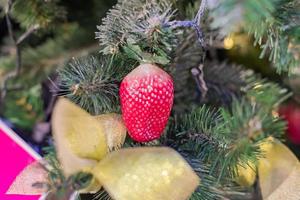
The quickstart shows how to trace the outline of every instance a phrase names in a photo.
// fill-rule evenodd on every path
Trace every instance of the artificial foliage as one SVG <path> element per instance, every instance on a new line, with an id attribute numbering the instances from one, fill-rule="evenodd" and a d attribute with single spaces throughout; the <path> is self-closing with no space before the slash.
<path id="1" fill-rule="evenodd" d="M 15 1 L 13 5 L 12 11 L 13 15 L 17 20 L 21 22 L 21 26 L 28 28 L 32 27 L 43 28 L 47 27 L 47 28 L 51 27 L 53 28 L 55 24 L 56 23 L 60 20 L 64 20 L 65 16 L 65 12 L 66 12 L 64 8 L 58 4 L 59 2 L 58 0 L 44 1 L 45 2 L 38 0 L 31 0 L 26 2 L 22 1 Z"/>
<path id="2" fill-rule="evenodd" d="M 220 58 L 218 51 L 233 48 L 233 34 L 248 34 L 261 51 L 260 57 L 279 73 L 292 73 L 299 65 L 299 2 L 295 0 L 247 0 L 243 1 L 231 0 L 218 1 L 202 0 L 179 1 L 167 0 L 118 0 L 115 6 L 110 9 L 97 27 L 95 37 L 99 42 L 95 52 L 73 58 L 56 72 L 58 76 L 55 86 L 55 95 L 59 97 L 52 116 L 52 132 L 54 140 L 55 151 L 49 151 L 47 157 L 49 169 L 48 173 L 50 182 L 48 199 L 62 199 L 74 196 L 90 199 L 114 199 L 118 200 L 137 199 L 190 199 L 195 200 L 240 199 L 280 199 L 284 195 L 293 197 L 299 189 L 299 182 L 294 178 L 299 176 L 299 162 L 282 142 L 287 123 L 278 115 L 278 106 L 292 95 L 289 90 L 245 67 Z M 50 27 L 52 20 L 62 19 L 63 13 L 54 0 L 49 6 L 59 9 L 59 12 L 46 12 L 44 16 L 37 17 L 35 12 L 29 14 L 33 17 L 21 23 L 21 27 L 28 27 L 36 21 L 43 26 L 49 25 L 38 21 L 48 17 Z M 281 159 L 294 164 L 289 168 L 282 167 Z M 73 36 L 66 44 L 72 44 L 78 37 Z M 274 186 L 270 176 L 279 177 Z M 72 49 L 59 44 L 59 50 Z M 17 9 L 21 2 L 17 1 L 12 9 Z M 20 14 L 15 17 L 20 20 L 27 14 Z M 294 191 L 287 192 L 291 184 Z M 6 64 L 12 65 L 10 60 L 6 60 Z M 79 193 L 93 193 L 86 196 Z M 31 4 L 40 2 L 31 0 Z M 43 47 L 37 49 L 42 52 Z"/>
<path id="3" fill-rule="evenodd" d="M 212 23 L 214 27 L 220 27 L 222 34 L 229 34 L 233 31 L 237 31 L 240 29 L 249 33 L 255 38 L 254 45 L 259 45 L 262 50 L 260 57 L 268 55 L 269 59 L 276 68 L 278 72 L 291 72 L 295 68 L 299 66 L 299 22 L 300 24 L 299 11 L 300 5 L 299 1 L 293 0 L 279 0 L 245 1 L 241 2 L 234 0 L 230 0 L 226 1 L 211 2 L 209 6 L 213 9 L 212 15 L 214 19 Z M 228 23 L 232 21 L 235 23 Z"/>
<path id="4" fill-rule="evenodd" d="M 108 112 L 112 112 L 120 110 L 118 102 L 119 102 L 118 92 L 119 85 L 121 81 L 129 70 L 124 70 L 126 65 L 132 65 L 132 62 L 128 61 L 112 62 L 114 58 L 95 57 L 83 58 L 79 60 L 73 59 L 69 66 L 58 71 L 62 80 L 59 83 L 59 95 L 68 97 L 92 114 L 99 114 Z"/>
<path id="5" fill-rule="evenodd" d="M 96 24 L 99 17 L 103 17 L 104 13 L 113 2 L 95 1 L 91 1 L 79 10 L 83 12 L 89 12 L 89 16 L 82 18 L 77 18 L 78 12 L 67 12 L 71 5 L 75 7 L 77 5 L 72 2 L 34 0 L 26 2 L 22 1 L 1 0 L 0 3 L 0 16 L 4 23 L 1 26 L 1 37 L 0 60 L 0 91 L 1 95 L 0 102 L 0 109 L 1 116 L 13 121 L 19 127 L 23 129 L 29 130 L 33 127 L 35 123 L 45 120 L 39 117 L 28 118 L 28 110 L 24 107 L 19 107 L 18 112 L 10 112 L 15 109 L 15 105 L 19 100 L 30 96 L 31 101 L 24 102 L 33 108 L 33 115 L 39 116 L 46 114 L 35 106 L 35 102 L 39 102 L 42 104 L 40 96 L 44 95 L 44 89 L 40 90 L 35 93 L 27 92 L 35 88 L 40 87 L 41 82 L 45 81 L 50 75 L 54 82 L 53 74 L 55 69 L 69 61 L 73 57 L 81 57 L 97 51 L 97 45 L 93 43 L 93 38 L 94 24 Z M 8 15 L 12 31 L 9 31 L 7 36 L 3 35 L 7 31 L 6 19 Z M 16 54 L 16 43 L 18 47 L 19 55 Z M 16 69 L 17 60 L 21 61 Z M 14 36 L 14 41 L 11 36 Z M 40 106 L 46 106 L 46 104 Z"/>

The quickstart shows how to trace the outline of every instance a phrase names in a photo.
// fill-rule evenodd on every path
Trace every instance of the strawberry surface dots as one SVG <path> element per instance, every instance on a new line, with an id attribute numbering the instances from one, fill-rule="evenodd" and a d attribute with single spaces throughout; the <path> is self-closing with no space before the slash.
<path id="1" fill-rule="evenodd" d="M 130 136 L 136 141 L 141 142 L 147 142 L 159 138 L 163 131 L 167 123 L 173 103 L 174 93 L 174 88 L 173 81 L 170 75 L 155 65 L 151 64 L 142 64 L 135 69 L 126 76 L 121 83 L 120 92 L 122 115 Z"/>

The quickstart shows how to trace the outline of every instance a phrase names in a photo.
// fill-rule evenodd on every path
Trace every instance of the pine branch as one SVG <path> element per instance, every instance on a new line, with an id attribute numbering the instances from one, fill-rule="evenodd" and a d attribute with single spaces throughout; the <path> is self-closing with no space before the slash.
<path id="1" fill-rule="evenodd" d="M 291 72 L 291 70 L 299 65 L 299 47 L 300 41 L 298 36 L 300 31 L 299 26 L 300 21 L 299 14 L 300 3 L 296 0 L 282 0 L 274 1 L 264 0 L 256 1 L 248 0 L 244 1 L 232 0 L 225 0 L 218 3 L 209 5 L 212 11 L 211 14 L 214 18 L 213 27 L 218 28 L 226 35 L 239 30 L 240 26 L 241 27 L 255 37 L 255 44 L 258 44 L 262 48 L 261 58 L 268 54 L 270 60 L 276 68 L 279 73 L 284 72 Z"/>
<path id="2" fill-rule="evenodd" d="M 22 63 L 21 62 L 21 50 L 17 42 L 16 36 L 15 36 L 10 18 L 13 1 L 12 0 L 8 0 L 7 3 L 8 4 L 6 8 L 5 15 L 6 23 L 8 28 L 8 32 L 11 39 L 15 48 L 16 52 L 16 63 L 15 70 L 6 75 L 1 82 L 0 89 L 0 113 L 2 113 L 2 107 L 4 104 L 4 100 L 6 96 L 7 92 L 7 84 L 8 80 L 9 80 L 19 75 L 19 74 L 21 70 Z"/>
<path id="3" fill-rule="evenodd" d="M 113 54 L 120 53 L 120 51 L 129 57 L 139 61 L 139 62 L 156 63 L 166 66 L 173 55 L 174 51 L 177 46 L 179 33 L 182 32 L 177 28 L 192 28 L 196 34 L 202 48 L 205 46 L 204 41 L 204 34 L 200 27 L 200 23 L 205 12 L 206 6 L 206 0 L 201 1 L 198 12 L 193 20 L 171 20 L 174 16 L 174 11 L 172 11 L 172 1 L 167 0 L 161 1 L 154 0 L 148 1 L 140 1 L 136 2 L 136 0 L 124 1 L 120 0 L 113 9 L 110 10 L 107 16 L 103 21 L 103 25 L 99 26 L 98 27 L 99 32 L 96 33 L 96 38 L 100 40 L 100 45 L 104 54 Z"/>
<path id="4" fill-rule="evenodd" d="M 216 139 L 214 141 L 205 134 L 190 134 L 191 138 L 189 138 L 190 144 L 185 144 L 181 145 L 175 144 L 177 140 L 178 141 L 186 142 L 188 141 L 182 138 L 177 138 L 169 144 L 179 152 L 188 162 L 201 179 L 201 183 L 193 194 L 190 199 L 193 200 L 202 200 L 228 199 L 233 194 L 239 194 L 240 196 L 247 197 L 246 192 L 241 189 L 243 188 L 237 187 L 229 178 L 222 178 L 221 182 L 219 179 L 218 173 L 211 173 L 212 166 L 202 158 L 209 153 L 209 151 L 216 151 L 216 149 L 222 148 L 216 146 L 220 144 Z M 200 148 L 196 149 L 195 145 L 204 146 L 208 147 L 210 145 L 215 146 L 209 150 L 206 148 Z M 203 157 L 194 154 L 197 152 L 201 152 L 204 151 L 208 151 L 203 153 Z M 196 142 L 196 138 L 198 139 Z"/>
<path id="5" fill-rule="evenodd" d="M 190 30 L 182 35 L 181 41 L 176 50 L 175 56 L 171 65 L 175 86 L 175 105 L 173 110 L 177 113 L 182 113 L 186 110 L 187 111 L 196 104 L 203 103 L 209 103 L 213 105 L 229 105 L 233 97 L 239 93 L 239 88 L 244 84 L 241 75 L 242 70 L 241 67 L 225 63 L 212 62 L 207 60 L 204 63 L 205 53 L 197 41 L 197 35 L 192 31 Z M 215 31 L 211 30 L 207 25 L 208 22 L 206 22 L 201 25 L 205 33 L 205 39 L 206 43 L 213 45 L 211 41 L 215 41 L 217 36 Z M 197 84 L 189 84 L 196 81 Z M 194 71 L 196 74 L 192 75 Z"/>
<path id="6" fill-rule="evenodd" d="M 0 105 L 4 108 L 2 114 L 16 125 L 26 129 L 31 129 L 37 121 L 43 120 L 43 112 L 42 107 L 43 107 L 40 90 L 36 90 L 37 86 L 40 87 L 40 83 L 46 79 L 53 70 L 55 68 L 62 65 L 73 57 L 78 57 L 98 51 L 97 50 L 98 45 L 86 45 L 88 41 L 86 39 L 87 32 L 83 29 L 78 29 L 78 25 L 72 23 L 61 27 L 57 27 L 53 40 L 52 37 L 39 46 L 33 48 L 29 47 L 22 47 L 22 71 L 19 77 L 10 79 L 7 82 L 7 94 L 5 99 L 5 103 Z M 15 63 L 15 55 L 10 55 L 12 56 L 0 59 L 0 65 L 4 71 L 5 74 L 11 74 L 9 70 L 13 70 Z M 21 105 L 18 103 L 25 99 L 27 101 Z M 16 92 L 14 90 L 19 88 L 23 89 Z M 81 49 L 77 49 L 78 45 L 80 45 Z"/>
<path id="7" fill-rule="evenodd" d="M 196 109 L 190 104 L 188 110 L 194 110 L 192 113 L 177 117 L 171 124 L 168 130 L 165 142 L 177 149 L 183 150 L 211 164 L 211 174 L 218 174 L 218 180 L 221 181 L 225 177 L 235 178 L 236 174 L 237 165 L 245 165 L 249 162 L 256 163 L 261 154 L 259 147 L 259 142 L 264 139 L 270 136 L 281 138 L 285 129 L 285 123 L 276 116 L 273 116 L 274 110 L 279 104 L 290 95 L 287 90 L 281 88 L 279 85 L 260 78 L 251 71 L 247 70 L 243 70 L 240 66 L 232 65 L 225 63 L 212 63 L 206 62 L 204 69 L 204 80 L 208 88 L 207 95 L 207 102 L 212 103 L 216 100 L 223 101 L 227 96 L 229 97 L 225 104 L 227 108 L 223 108 L 218 111 L 213 111 L 204 107 Z M 188 48 L 187 55 L 190 55 L 191 60 L 186 59 L 187 65 L 194 66 L 201 61 L 199 56 Z M 188 90 L 189 97 L 194 90 Z M 183 68 L 181 74 L 188 70 Z M 195 55 L 195 61 L 193 61 L 193 55 Z M 186 91 L 183 85 L 182 90 Z M 177 59 L 175 63 L 180 63 Z M 247 99 L 242 99 L 243 95 Z"/>
<path id="8" fill-rule="evenodd" d="M 174 112 L 178 114 L 187 111 L 194 105 L 198 103 L 197 100 L 198 97 L 196 84 L 189 84 L 195 82 L 191 73 L 192 68 L 197 68 L 203 60 L 204 54 L 203 50 L 197 40 L 196 33 L 195 35 L 194 31 L 189 30 L 181 36 L 179 45 L 176 50 L 175 55 L 171 64 L 170 68 L 172 69 L 171 73 L 174 79 L 175 89 L 174 107 L 173 108 Z"/>
<path id="9" fill-rule="evenodd" d="M 21 44 L 21 43 L 33 33 L 37 30 L 39 29 L 39 25 L 35 25 L 31 27 L 27 30 L 27 31 L 20 36 L 16 42 L 17 45 Z"/>
<path id="10" fill-rule="evenodd" d="M 45 153 L 45 160 L 47 165 L 48 175 L 48 192 L 46 198 L 48 200 L 60 200 L 71 199 L 69 198 L 78 192 L 75 192 L 85 188 L 89 186 L 93 177 L 92 174 L 83 172 L 79 172 L 68 177 L 65 177 L 62 171 L 61 166 L 57 158 L 57 155 L 55 150 L 53 146 L 51 146 L 43 149 Z"/>
<path id="11" fill-rule="evenodd" d="M 16 52 L 15 69 L 5 75 L 1 81 L 0 86 L 0 113 L 3 113 L 4 100 L 7 94 L 7 87 L 8 81 L 20 75 L 22 65 L 21 46 L 22 42 L 38 29 L 41 27 L 46 27 L 45 22 L 50 23 L 55 17 L 49 14 L 50 13 L 62 14 L 60 12 L 62 8 L 56 6 L 56 2 L 52 1 L 49 3 L 43 4 L 43 2 L 37 0 L 33 0 L 27 1 L 24 5 L 24 1 L 20 0 L 12 1 L 14 0 L 8 0 L 5 12 L 5 17 L 9 35 L 13 43 Z M 20 23 L 25 24 L 24 26 L 29 29 L 18 38 L 16 37 L 12 26 L 11 19 L 12 17 L 16 17 Z M 39 19 L 39 24 L 35 22 Z M 29 13 L 34 14 L 30 16 Z M 30 11 L 27 14 L 26 11 Z M 41 10 L 38 8 L 43 8 Z M 47 6 L 52 5 L 49 7 Z"/>
<path id="12" fill-rule="evenodd" d="M 221 63 L 217 62 L 213 62 L 207 61 L 203 70 L 204 76 L 204 80 L 206 83 L 208 89 L 207 93 L 206 98 L 201 101 L 204 103 L 208 103 L 214 105 L 229 106 L 235 97 L 241 96 L 241 88 L 246 85 L 245 77 L 244 79 L 243 75 L 246 71 L 242 69 L 242 67 L 234 64 L 230 64 L 226 62 Z"/>
<path id="13" fill-rule="evenodd" d="M 29 0 L 25 1 L 21 0 L 15 0 L 13 4 L 12 10 L 12 14 L 14 18 L 16 18 L 18 22 L 20 22 L 21 26 L 26 29 L 29 30 L 34 27 L 39 27 L 43 29 L 48 28 L 52 28 L 58 22 L 65 19 L 66 12 L 63 7 L 58 5 L 59 1 L 59 0 L 42 1 L 38 0 Z"/>
<path id="14" fill-rule="evenodd" d="M 210 174 L 210 170 L 211 166 L 199 161 L 199 159 L 195 159 L 186 157 L 183 155 L 189 163 L 193 168 L 196 173 L 197 173 L 201 180 L 201 184 L 199 186 L 189 199 L 192 200 L 223 200 L 236 199 L 251 200 L 251 194 L 244 188 L 242 188 L 229 180 L 226 180 L 226 184 L 225 182 L 218 184 L 218 180 L 216 176 L 212 174 Z"/>
<path id="15" fill-rule="evenodd" d="M 102 188 L 95 194 L 94 195 L 93 200 L 113 200 L 107 192 L 108 191 L 106 191 Z"/>
<path id="16" fill-rule="evenodd" d="M 268 112 L 272 109 L 276 108 L 278 106 L 292 95 L 293 94 L 286 89 L 287 88 L 282 88 L 279 84 L 272 82 L 268 81 L 267 79 L 263 79 L 258 75 L 254 74 L 252 71 L 248 71 L 248 73 L 243 73 L 243 78 L 245 79 L 246 85 L 242 86 L 241 90 L 249 99 L 254 101 L 259 104 Z"/>
<path id="17" fill-rule="evenodd" d="M 252 163 L 256 164 L 258 159 L 261 155 L 259 143 L 270 136 L 279 137 L 283 135 L 285 128 L 285 123 L 277 117 L 272 116 L 271 111 L 267 112 L 260 107 L 259 104 L 253 104 L 244 99 L 240 100 L 235 100 L 229 109 L 222 108 L 215 111 L 203 106 L 193 111 L 189 114 L 177 117 L 171 123 L 167 131 L 166 138 L 161 142 L 171 146 L 180 151 L 183 150 L 196 157 L 206 163 L 211 165 L 211 174 L 217 174 L 219 182 L 225 177 L 235 178 L 238 165 L 245 165 L 248 163 Z"/>
<path id="18" fill-rule="evenodd" d="M 226 106 L 230 105 L 234 98 L 239 98 L 245 96 L 249 99 L 254 101 L 257 103 L 268 112 L 272 109 L 276 108 L 281 103 L 292 95 L 289 91 L 278 84 L 270 81 L 266 79 L 262 79 L 259 75 L 255 74 L 252 70 L 244 69 L 240 66 L 232 64 L 225 62 L 221 63 L 209 61 L 205 63 L 204 72 L 204 80 L 206 84 L 208 89 L 207 94 L 207 98 L 201 102 L 208 103 L 214 105 L 221 105 Z"/>
<path id="19" fill-rule="evenodd" d="M 32 128 L 36 121 L 42 120 L 43 112 L 43 101 L 41 98 L 41 89 L 42 89 L 40 84 L 36 84 L 20 91 L 14 92 L 9 91 L 5 104 L 3 105 L 4 109 L 3 115 L 9 120 L 17 126 L 26 130 L 30 130 Z M 20 86 L 24 87 L 23 85 Z"/>
<path id="20" fill-rule="evenodd" d="M 203 70 L 201 70 L 199 75 L 203 76 L 203 80 L 201 81 L 198 76 L 195 76 L 196 83 L 199 82 L 198 93 L 196 93 L 195 85 L 191 85 L 190 82 L 193 78 L 190 70 L 196 69 L 201 62 L 202 52 L 197 46 L 189 45 L 180 45 L 176 54 L 181 56 L 175 57 L 174 64 L 173 64 L 176 70 L 173 74 L 175 80 L 175 111 L 180 110 L 188 105 L 195 103 L 207 103 L 211 105 L 216 105 L 229 106 L 234 98 L 239 98 L 245 94 L 250 98 L 255 98 L 265 107 L 273 108 L 277 106 L 291 95 L 288 91 L 277 84 L 261 78 L 256 74 L 253 71 L 244 69 L 240 66 L 226 62 L 219 63 L 214 61 L 214 62 L 207 60 L 204 64 Z M 205 98 L 198 98 L 202 96 L 204 91 L 206 93 Z M 206 90 L 202 90 L 204 85 L 208 89 Z M 187 37 L 187 41 L 192 38 Z M 188 103 L 186 99 L 190 99 Z"/>
<path id="21" fill-rule="evenodd" d="M 225 199 L 225 197 L 222 192 L 221 188 L 216 184 L 217 180 L 214 176 L 209 173 L 209 166 L 205 165 L 206 164 L 202 162 L 198 160 L 200 159 L 192 158 L 187 152 L 186 154 L 181 152 L 182 155 L 192 167 L 197 174 L 200 178 L 201 179 L 201 183 L 194 193 L 192 195 L 189 200 L 208 200 Z"/>
<path id="22" fill-rule="evenodd" d="M 102 25 L 97 27 L 100 32 L 96 32 L 96 38 L 100 40 L 100 45 L 104 54 L 113 54 L 119 52 L 121 47 L 128 41 L 138 41 L 142 40 L 151 41 L 155 40 L 155 35 L 159 33 L 161 25 L 167 21 L 173 16 L 173 12 L 171 9 L 172 5 L 170 1 L 166 0 L 161 1 L 153 0 L 148 1 L 132 0 L 127 1 L 119 0 L 119 2 L 108 12 L 107 17 L 103 19 Z"/>
<path id="23" fill-rule="evenodd" d="M 118 92 L 120 83 L 123 78 L 130 70 L 134 65 L 133 63 L 121 61 L 119 63 L 118 58 L 114 57 L 108 59 L 101 57 L 91 57 L 89 58 L 83 58 L 78 60 L 74 59 L 69 65 L 63 69 L 58 71 L 60 81 L 58 86 L 59 88 L 58 95 L 65 96 L 69 98 L 84 109 L 92 114 L 96 115 L 109 112 L 119 112 L 119 97 Z"/>

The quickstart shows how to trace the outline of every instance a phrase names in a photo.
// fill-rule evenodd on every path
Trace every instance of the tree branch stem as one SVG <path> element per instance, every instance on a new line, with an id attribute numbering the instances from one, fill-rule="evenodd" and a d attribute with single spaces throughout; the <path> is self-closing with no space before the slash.
<path id="1" fill-rule="evenodd" d="M 20 44 L 34 32 L 39 28 L 39 25 L 35 25 L 31 27 L 24 33 L 19 37 L 16 43 L 18 45 Z"/>

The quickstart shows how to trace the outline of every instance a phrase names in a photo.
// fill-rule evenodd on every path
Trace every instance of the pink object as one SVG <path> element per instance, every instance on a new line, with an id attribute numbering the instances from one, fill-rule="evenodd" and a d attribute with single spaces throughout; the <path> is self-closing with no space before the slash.
<path id="1" fill-rule="evenodd" d="M 37 160 L 41 159 L 40 155 L 38 154 L 23 140 L 14 132 L 10 129 L 0 120 L 0 180 L 0 200 L 38 200 L 40 197 L 40 195 L 18 195 L 6 194 L 8 189 L 15 179 L 23 170 L 27 166 L 33 162 Z"/>

